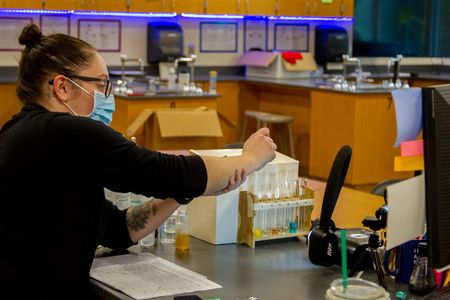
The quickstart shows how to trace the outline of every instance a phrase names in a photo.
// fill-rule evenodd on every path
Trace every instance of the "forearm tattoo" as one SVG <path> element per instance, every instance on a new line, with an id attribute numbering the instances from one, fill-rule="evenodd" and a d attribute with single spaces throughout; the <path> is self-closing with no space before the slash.
<path id="1" fill-rule="evenodd" d="M 147 223 L 148 218 L 156 214 L 156 210 L 153 206 L 153 200 L 150 200 L 140 205 L 136 206 L 135 206 L 129 209 L 127 213 L 127 224 L 130 229 L 134 231 L 138 231 L 144 229 Z"/>

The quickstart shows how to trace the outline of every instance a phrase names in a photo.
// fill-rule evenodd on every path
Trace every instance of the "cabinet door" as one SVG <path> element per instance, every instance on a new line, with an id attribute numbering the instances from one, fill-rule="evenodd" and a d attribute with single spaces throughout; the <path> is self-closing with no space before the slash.
<path id="1" fill-rule="evenodd" d="M 88 4 L 91 8 L 89 8 L 89 9 L 101 11 L 116 11 L 123 12 L 127 11 L 128 6 L 131 0 L 117 0 L 113 1 L 109 0 L 87 0 Z"/>
<path id="2" fill-rule="evenodd" d="M 319 16 L 353 16 L 353 0 L 334 0 L 330 3 L 324 3 L 320 0 L 314 0 L 312 8 L 312 15 Z"/>
<path id="3" fill-rule="evenodd" d="M 333 0 L 329 3 L 327 2 L 323 2 L 320 0 L 314 0 L 313 2 L 312 11 L 312 15 L 315 16 L 338 16 L 341 14 L 339 13 L 341 0 Z"/>
<path id="4" fill-rule="evenodd" d="M 308 15 L 307 10 L 306 12 L 307 7 L 309 11 L 309 0 L 278 0 L 278 2 L 276 5 L 276 9 L 275 14 L 283 16 L 295 16 Z"/>
<path id="5" fill-rule="evenodd" d="M 225 0 L 227 1 L 219 0 L 207 0 L 207 5 L 206 12 L 209 14 L 236 14 L 240 13 L 241 0 Z"/>
<path id="6" fill-rule="evenodd" d="M 37 9 L 41 9 L 42 7 L 42 1 L 40 0 L 1 0 L 0 3 L 0 8 L 22 8 Z"/>
<path id="7" fill-rule="evenodd" d="M 245 9 L 244 14 L 257 15 L 275 15 L 276 0 L 241 0 L 245 5 L 244 4 Z M 242 2 L 241 5 L 242 7 Z"/>
<path id="8" fill-rule="evenodd" d="M 129 11 L 136 12 L 164 12 L 166 8 L 162 5 L 165 4 L 162 0 L 127 0 L 129 3 Z"/>
<path id="9" fill-rule="evenodd" d="M 45 4 L 43 7 L 44 9 L 53 10 L 77 10 L 84 9 L 81 4 L 85 5 L 85 1 L 83 4 L 81 0 L 68 0 L 64 1 L 58 0 L 45 0 Z"/>
<path id="10" fill-rule="evenodd" d="M 353 17 L 354 15 L 354 0 L 341 0 L 340 15 L 342 16 L 349 17 Z"/>
<path id="11" fill-rule="evenodd" d="M 174 4 L 174 8 L 176 13 L 194 13 L 201 14 L 205 13 L 206 8 L 206 4 L 205 0 L 171 0 Z"/>

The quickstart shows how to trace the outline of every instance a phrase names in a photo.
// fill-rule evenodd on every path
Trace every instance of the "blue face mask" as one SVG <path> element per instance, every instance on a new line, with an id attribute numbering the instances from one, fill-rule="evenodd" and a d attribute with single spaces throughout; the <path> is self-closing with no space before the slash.
<path id="1" fill-rule="evenodd" d="M 115 104 L 114 95 L 112 94 L 107 97 L 106 98 L 105 94 L 94 90 L 94 108 L 93 112 L 89 116 L 90 118 L 96 120 L 103 122 L 105 125 L 109 126 L 112 121 L 112 115 L 115 110 Z"/>
<path id="2" fill-rule="evenodd" d="M 104 93 L 98 91 L 94 91 L 94 95 L 91 94 L 85 89 L 70 79 L 67 79 L 75 85 L 80 88 L 80 89 L 94 98 L 94 105 L 93 110 L 88 116 L 90 118 L 101 122 L 108 126 L 112 123 L 112 115 L 115 110 L 115 105 L 114 94 L 110 94 L 107 98 Z M 73 109 L 64 102 L 63 103 L 74 115 L 78 115 Z"/>

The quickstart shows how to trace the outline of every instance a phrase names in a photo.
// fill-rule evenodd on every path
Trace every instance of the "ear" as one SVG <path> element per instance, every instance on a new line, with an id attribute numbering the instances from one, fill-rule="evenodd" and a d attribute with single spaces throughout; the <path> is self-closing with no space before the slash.
<path id="1" fill-rule="evenodd" d="M 53 87 L 54 91 L 54 93 L 59 100 L 63 102 L 67 102 L 70 98 L 70 87 L 69 82 L 66 76 L 62 75 L 57 75 L 54 79 Z"/>

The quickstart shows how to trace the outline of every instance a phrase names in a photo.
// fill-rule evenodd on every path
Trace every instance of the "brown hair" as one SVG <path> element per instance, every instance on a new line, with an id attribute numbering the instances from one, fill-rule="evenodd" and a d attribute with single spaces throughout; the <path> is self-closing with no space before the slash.
<path id="1" fill-rule="evenodd" d="M 51 76 L 57 74 L 70 75 L 81 69 L 89 64 L 90 59 L 96 50 L 89 44 L 77 38 L 63 34 L 54 34 L 47 36 L 43 35 L 36 24 L 31 23 L 25 26 L 22 31 L 18 40 L 21 45 L 25 45 L 19 64 L 19 71 L 16 91 L 19 98 L 23 103 L 35 102 L 41 98 L 43 91 L 42 89 L 44 82 L 49 81 Z"/>

